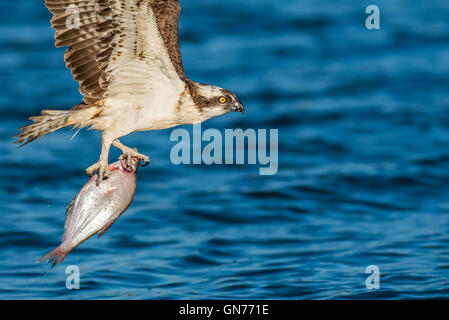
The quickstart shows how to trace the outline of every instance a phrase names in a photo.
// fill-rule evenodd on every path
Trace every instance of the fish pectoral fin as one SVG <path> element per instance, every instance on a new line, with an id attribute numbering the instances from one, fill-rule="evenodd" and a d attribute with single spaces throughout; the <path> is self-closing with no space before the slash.
<path id="1" fill-rule="evenodd" d="M 114 220 L 110 223 L 108 224 L 102 229 L 98 232 L 98 238 L 96 239 L 99 239 L 109 230 L 116 220 L 116 219 Z"/>

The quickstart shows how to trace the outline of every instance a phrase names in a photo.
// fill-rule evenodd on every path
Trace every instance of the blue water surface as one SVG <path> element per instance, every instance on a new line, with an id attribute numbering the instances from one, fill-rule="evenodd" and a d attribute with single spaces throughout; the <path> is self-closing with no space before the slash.
<path id="1" fill-rule="evenodd" d="M 71 141 L 74 132 L 66 128 L 18 150 L 12 143 L 16 130 L 44 108 L 68 109 L 82 100 L 63 60 L 64 49 L 54 49 L 53 32 L 43 0 L 0 1 L 0 148 L 0 299 L 392 299 L 449 297 L 449 111 L 449 1 L 380 0 L 372 1 L 348 0 L 208 0 L 182 1 L 181 44 L 186 72 L 195 81 L 219 85 L 236 93 L 248 109 L 244 117 L 233 113 L 205 122 L 203 128 L 279 129 L 279 169 L 276 175 L 261 176 L 257 165 L 174 165 L 170 160 L 171 130 L 131 134 L 123 142 L 152 157 L 151 166 L 141 170 L 134 203 L 101 240 L 91 239 L 69 255 L 64 263 L 45 275 L 46 267 L 33 264 L 36 259 L 60 243 L 66 206 L 87 180 L 84 169 L 99 159 L 100 133 L 83 130 Z M 367 30 L 365 8 L 372 3 L 380 6 L 381 30 Z M 81 273 L 81 290 L 66 290 L 66 271 L 68 265 L 77 265 Z M 365 268 L 371 264 L 380 268 L 380 290 L 367 290 Z M 111 161 L 120 154 L 115 149 L 110 156 Z"/>

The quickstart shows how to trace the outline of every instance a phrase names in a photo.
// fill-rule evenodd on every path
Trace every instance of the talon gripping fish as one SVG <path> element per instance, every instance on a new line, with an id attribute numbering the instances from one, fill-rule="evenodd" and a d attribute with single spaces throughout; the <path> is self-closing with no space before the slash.
<path id="1" fill-rule="evenodd" d="M 104 235 L 121 214 L 126 211 L 133 199 L 135 193 L 137 182 L 137 172 L 140 165 L 140 159 L 133 157 L 128 160 L 124 159 L 116 162 L 109 166 L 111 173 L 110 177 L 97 186 L 96 182 L 97 176 L 93 176 L 84 186 L 79 193 L 72 201 L 67 208 L 66 214 L 65 229 L 61 245 L 37 261 L 36 263 L 47 261 L 51 264 L 51 268 L 65 259 L 66 255 L 89 238 L 96 234 L 100 237 Z"/>

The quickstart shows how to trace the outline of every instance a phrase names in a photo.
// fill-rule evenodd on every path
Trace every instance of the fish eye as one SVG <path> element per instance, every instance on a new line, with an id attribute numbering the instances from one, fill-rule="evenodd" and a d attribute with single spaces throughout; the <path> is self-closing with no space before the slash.
<path id="1" fill-rule="evenodd" d="M 226 97 L 223 96 L 218 99 L 219 103 L 223 104 L 226 103 L 227 100 Z"/>
<path id="2" fill-rule="evenodd" d="M 132 161 L 133 163 L 137 163 L 137 158 L 133 158 Z"/>

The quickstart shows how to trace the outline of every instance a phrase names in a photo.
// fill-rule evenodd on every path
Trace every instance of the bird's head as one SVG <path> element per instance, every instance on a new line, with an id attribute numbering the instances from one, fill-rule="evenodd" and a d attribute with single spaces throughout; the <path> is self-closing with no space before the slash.
<path id="1" fill-rule="evenodd" d="M 217 86 L 202 84 L 195 84 L 192 95 L 196 105 L 198 106 L 201 112 L 205 117 L 210 118 L 225 114 L 231 111 L 244 113 L 245 109 L 242 104 L 234 94 L 229 91 L 224 89 Z"/>

